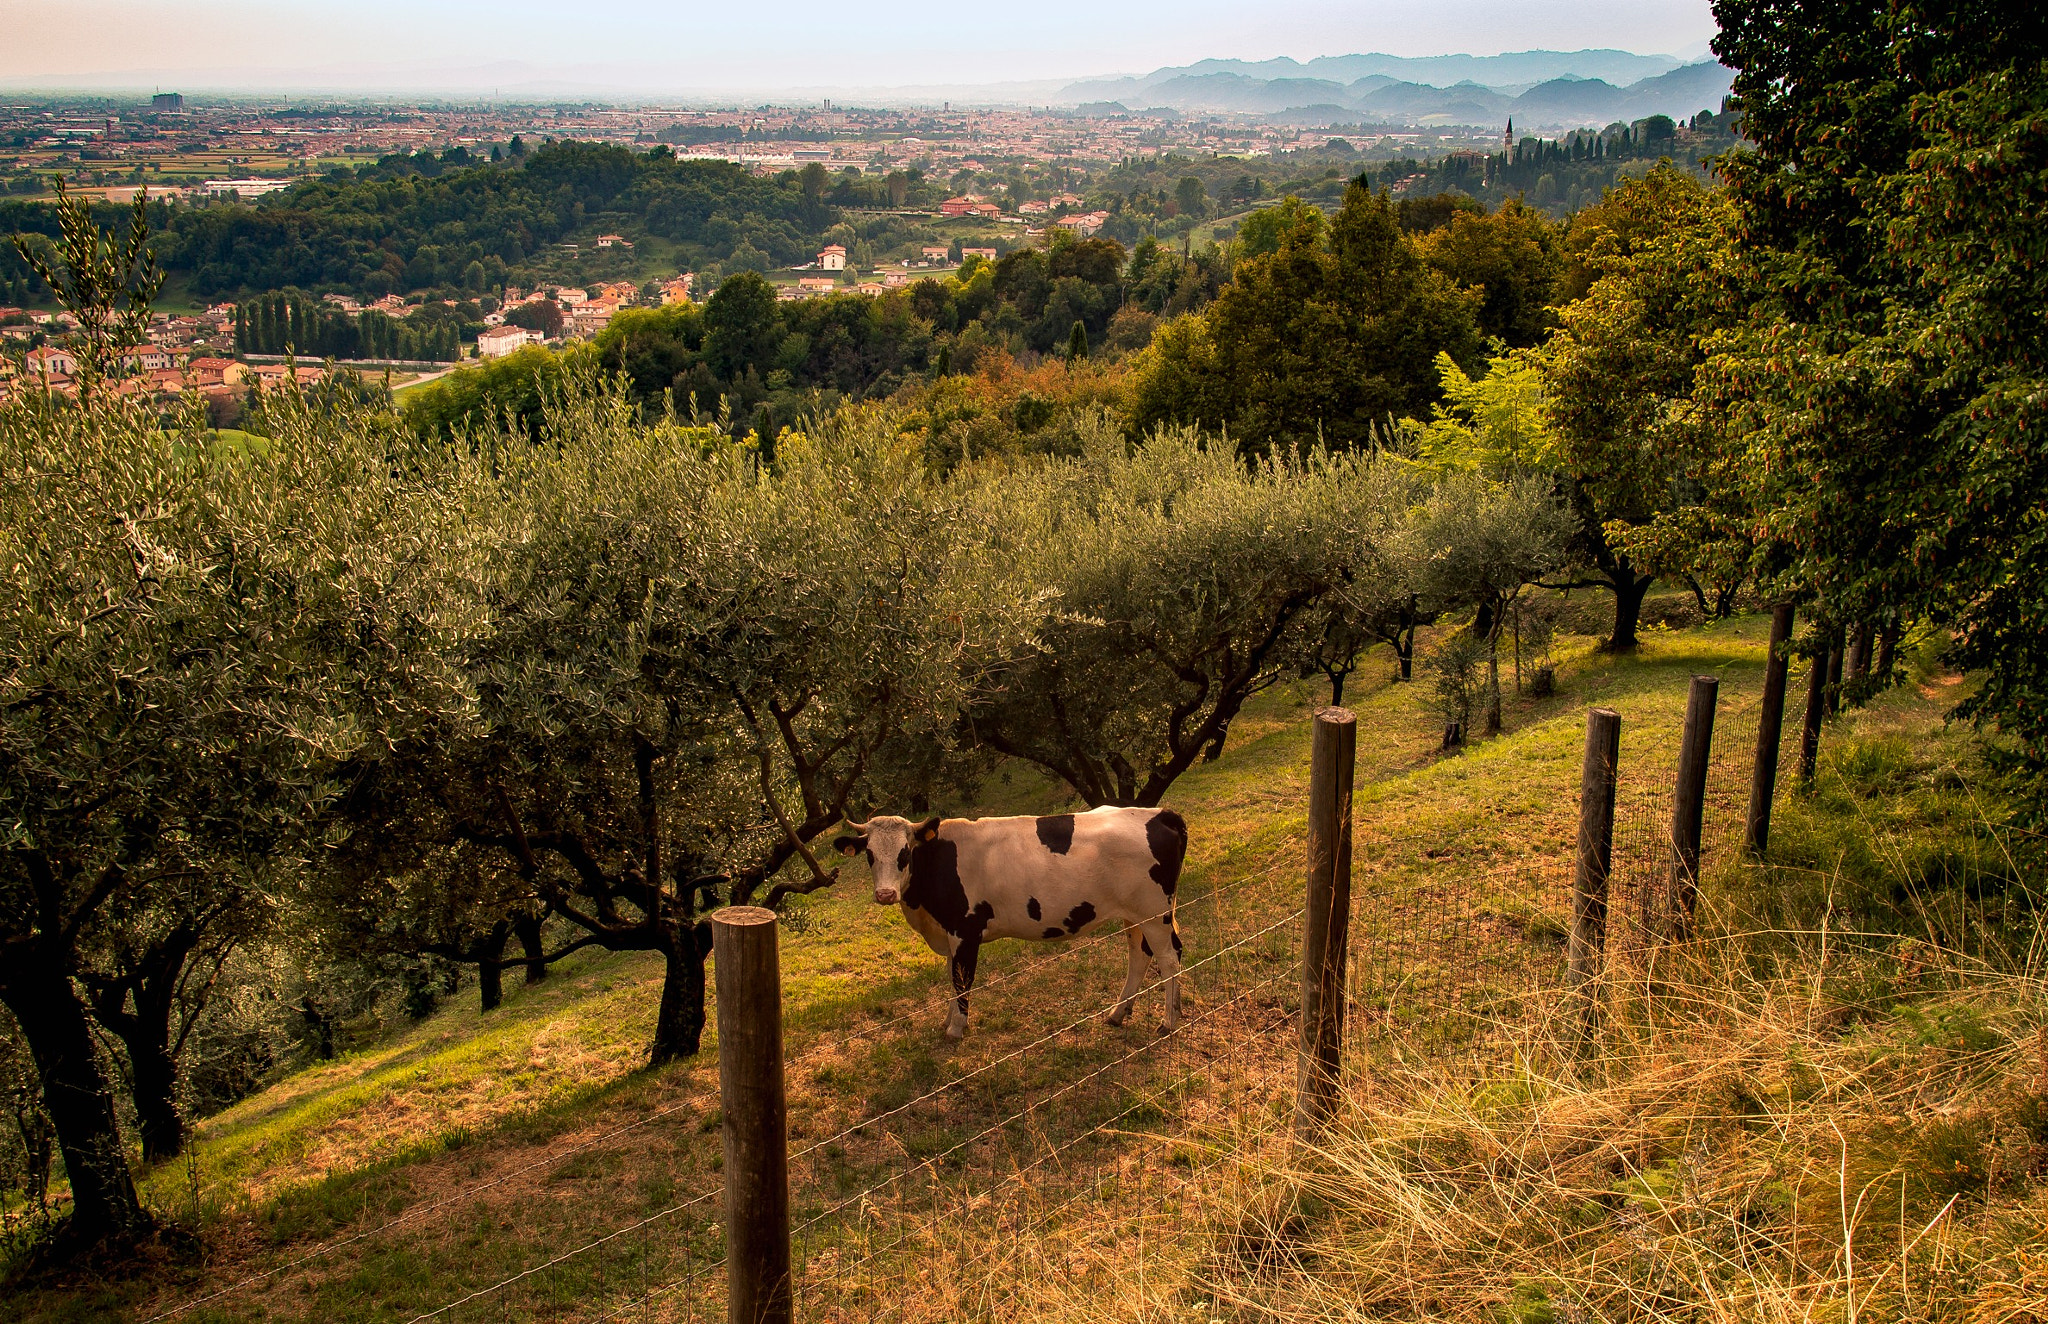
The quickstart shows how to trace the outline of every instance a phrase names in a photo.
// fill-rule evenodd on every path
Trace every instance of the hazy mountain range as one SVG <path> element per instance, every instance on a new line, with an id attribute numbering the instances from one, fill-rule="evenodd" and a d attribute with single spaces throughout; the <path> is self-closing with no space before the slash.
<path id="1" fill-rule="evenodd" d="M 1083 80 L 1062 88 L 1057 100 L 1096 107 L 1112 102 L 1131 110 L 1164 108 L 1186 113 L 1219 112 L 1261 114 L 1293 122 L 1429 125 L 1495 125 L 1511 117 L 1524 129 L 1550 129 L 1603 125 L 1661 113 L 1684 119 L 1703 109 L 1718 110 L 1732 83 L 1732 72 L 1710 60 L 1687 64 L 1669 56 L 1643 56 L 1613 49 L 1571 52 L 1532 51 L 1484 57 L 1461 55 L 1409 58 L 1375 54 L 1260 61 L 1210 60 L 1136 77 Z"/>
<path id="2" fill-rule="evenodd" d="M 882 87 L 856 84 L 714 89 L 681 81 L 672 63 L 633 61 L 599 65 L 497 61 L 467 65 L 421 60 L 289 68 L 167 69 L 0 79 L 9 90 L 184 91 L 298 96 L 416 96 L 524 100 L 582 98 L 617 103 L 645 101 L 726 106 L 741 98 L 790 104 L 827 97 L 857 105 L 937 105 L 1121 106 L 1132 111 L 1165 107 L 1181 113 L 1247 113 L 1299 124 L 1334 123 L 1496 126 L 1512 116 L 1518 126 L 1534 130 L 1600 125 L 1662 112 L 1677 117 L 1719 107 L 1733 75 L 1714 62 L 1610 50 L 1412 57 L 1370 54 L 1255 61 L 1212 59 L 1137 76 Z"/>

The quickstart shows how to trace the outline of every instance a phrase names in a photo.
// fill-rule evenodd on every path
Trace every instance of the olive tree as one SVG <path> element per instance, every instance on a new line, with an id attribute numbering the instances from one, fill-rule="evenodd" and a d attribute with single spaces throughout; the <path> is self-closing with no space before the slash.
<path id="1" fill-rule="evenodd" d="M 1417 532 L 1425 550 L 1423 575 L 1430 600 L 1473 608 L 1472 637 L 1484 641 L 1488 671 L 1486 729 L 1489 734 L 1501 729 L 1499 636 L 1510 606 L 1524 589 L 1564 563 L 1576 520 L 1545 479 L 1527 475 L 1499 481 L 1478 473 L 1454 472 L 1441 476 L 1414 514 Z"/>
<path id="2" fill-rule="evenodd" d="M 34 1057 L 73 1197 L 67 1237 L 82 1246 L 133 1236 L 144 1223 L 118 1131 L 109 1078 L 89 1021 L 96 1010 L 127 1048 L 149 1157 L 175 1153 L 182 1136 L 175 1100 L 176 1052 L 222 952 L 252 927 L 303 851 L 303 830 L 323 792 L 302 734 L 322 725 L 310 715 L 306 583 L 295 564 L 322 535 L 312 512 L 326 508 L 371 525 L 407 503 L 410 464 L 371 430 L 345 423 L 319 451 L 281 444 L 258 451 L 213 444 L 201 430 L 161 431 L 153 415 L 106 393 L 74 407 L 35 392 L 0 411 L 0 836 L 0 992 Z"/>
<path id="3" fill-rule="evenodd" d="M 568 938 L 541 961 L 587 947 L 661 952 L 666 972 L 651 1056 L 656 1063 L 695 1053 L 704 1023 L 705 913 L 724 904 L 780 904 L 835 881 L 811 847 L 921 742 L 941 740 L 1018 614 L 970 537 L 967 510 L 922 472 L 913 449 L 880 420 L 855 416 L 806 436 L 784 436 L 771 467 L 751 450 L 669 419 L 644 426 L 621 395 L 578 390 L 547 411 L 538 446 L 519 434 L 471 437 L 465 472 L 446 495 L 478 532 L 459 590 L 478 606 L 480 628 L 448 645 L 449 673 L 420 688 L 396 682 L 362 717 L 377 730 L 347 761 L 337 873 L 323 903 L 344 923 L 367 925 L 398 909 L 487 933 L 516 908 L 546 908 Z"/>
<path id="4" fill-rule="evenodd" d="M 1379 515 L 1367 460 L 1345 455 L 1241 461 L 1227 442 L 1208 446 L 1192 431 L 1166 431 L 1133 448 L 1104 428 L 1088 439 L 1084 455 L 990 483 L 983 492 L 992 540 L 1039 591 L 1037 624 L 1026 647 L 1000 671 L 994 690 L 970 712 L 972 734 L 992 748 L 1036 764 L 1064 780 L 1086 803 L 1153 805 L 1198 758 L 1218 755 L 1244 702 L 1300 666 L 1298 631 L 1307 612 L 1342 579 L 1368 573 Z"/>

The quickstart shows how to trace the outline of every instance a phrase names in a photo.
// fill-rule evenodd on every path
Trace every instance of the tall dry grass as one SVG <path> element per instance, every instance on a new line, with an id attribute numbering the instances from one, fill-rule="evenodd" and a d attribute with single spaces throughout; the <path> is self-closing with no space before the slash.
<path id="1" fill-rule="evenodd" d="M 1031 1254 L 993 1256 L 973 1217 L 942 1208 L 919 1233 L 932 1296 L 901 1302 L 901 1318 L 1226 1321 L 1454 1320 L 1504 1324 L 1660 1320 L 1827 1324 L 1901 1320 L 2012 1324 L 2048 1319 L 2048 987 L 2036 974 L 1965 962 L 1915 939 L 1781 930 L 1722 938 L 1609 976 L 1590 1035 L 1575 1004 L 1562 1000 L 1481 1051 L 1422 1055 L 1383 1040 L 1358 1043 L 1341 1116 L 1315 1143 L 1289 1143 L 1278 1118 L 1199 1150 L 1150 1194 L 1137 1174 L 1122 1199 L 1029 1228 Z"/>
<path id="2" fill-rule="evenodd" d="M 1588 1038 L 1568 1002 L 1523 1032 L 1512 1062 L 1380 1052 L 1354 1077 L 1342 1116 L 1323 1138 L 1229 1174 L 1242 1203 L 1206 1230 L 1208 1245 L 1182 1276 L 1139 1290 L 1127 1259 L 1112 1291 L 1043 1299 L 1034 1314 L 1065 1319 L 1606 1321 L 1619 1320 L 1782 1321 L 1962 1320 L 1982 1324 L 2048 1320 L 2048 1028 L 2040 979 L 1962 965 L 1910 940 L 1866 947 L 1840 935 L 1776 933 L 1767 959 L 1734 938 L 1608 981 L 1597 1029 Z"/>

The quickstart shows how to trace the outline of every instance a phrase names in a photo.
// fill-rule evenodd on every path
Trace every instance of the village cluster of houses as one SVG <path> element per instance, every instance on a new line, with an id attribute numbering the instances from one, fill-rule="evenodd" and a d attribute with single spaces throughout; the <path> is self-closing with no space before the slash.
<path id="1" fill-rule="evenodd" d="M 602 330 L 619 310 L 641 302 L 640 290 L 629 281 L 607 282 L 591 290 L 569 287 L 540 287 L 530 291 L 508 286 L 501 309 L 485 317 L 487 328 L 477 339 L 478 355 L 483 358 L 498 358 L 515 352 L 526 345 L 542 343 L 548 338 L 536 330 L 508 324 L 506 316 L 521 306 L 551 299 L 563 312 L 562 336 L 566 339 L 588 339 Z M 663 305 L 689 302 L 694 277 L 686 272 L 660 285 L 660 297 Z"/>
<path id="2" fill-rule="evenodd" d="M 151 320 L 151 341 L 124 354 L 113 388 L 124 393 L 175 397 L 194 389 L 209 396 L 235 394 L 251 385 L 279 386 L 293 370 L 282 364 L 243 364 L 232 357 L 235 305 L 222 302 L 197 315 L 159 314 Z M 562 339 L 586 339 L 599 333 L 619 310 L 642 301 L 638 287 L 622 280 L 587 289 L 567 287 L 507 288 L 500 309 L 484 317 L 486 328 L 477 339 L 477 354 L 491 360 L 548 339 L 542 332 L 508 323 L 508 315 L 523 305 L 550 299 L 563 311 Z M 844 246 L 830 243 L 798 271 L 815 272 L 777 290 L 780 300 L 797 300 L 843 291 L 875 296 L 913 283 L 915 269 L 951 269 L 956 265 L 949 245 L 928 245 L 899 268 L 850 285 L 845 283 L 849 254 Z M 1063 194 L 1019 204 L 1019 216 L 1006 216 L 998 204 L 970 194 L 947 199 L 939 206 L 942 216 L 1022 221 L 1052 216 L 1024 233 L 1033 239 L 1058 226 L 1081 238 L 1095 234 L 1108 219 L 1108 212 L 1079 212 L 1080 197 Z M 77 361 L 67 349 L 48 345 L 29 351 L 20 368 L 0 354 L 0 400 L 34 382 L 66 394 L 76 389 Z M 34 313 L 0 306 L 0 339 L 25 343 L 76 328 L 68 314 Z M 343 293 L 328 293 L 323 300 L 344 314 L 376 311 L 397 319 L 407 318 L 421 307 L 395 294 L 364 302 Z M 688 303 L 692 297 L 694 277 L 686 272 L 660 285 L 661 304 Z M 962 247 L 959 261 L 977 257 L 994 262 L 999 251 L 992 247 Z M 321 380 L 325 370 L 308 364 L 295 369 L 302 384 Z M 600 235 L 597 247 L 633 246 L 624 236 Z"/>
<path id="3" fill-rule="evenodd" d="M 1110 216 L 1106 211 L 1079 212 L 1083 199 L 1069 193 L 1062 193 L 1045 200 L 1025 200 L 1018 205 L 1016 217 L 1006 216 L 1000 206 L 975 195 L 961 195 L 946 199 L 940 205 L 940 214 L 948 218 L 973 217 L 992 220 L 1028 223 L 1033 219 L 1053 217 L 1048 224 L 1073 232 L 1078 238 L 1095 234 Z M 1044 233 L 1043 227 L 1027 229 L 1026 236 L 1037 237 Z"/>
<path id="4" fill-rule="evenodd" d="M 231 358 L 150 343 L 131 347 L 120 355 L 109 384 L 116 393 L 130 396 L 179 397 L 194 391 L 207 400 L 228 400 L 255 384 L 270 390 L 283 385 L 294 376 L 302 386 L 325 379 L 325 368 L 311 365 L 247 364 Z M 8 359 L 0 357 L 0 399 L 10 398 L 17 390 L 40 388 L 66 395 L 74 394 L 80 370 L 76 353 L 60 346 L 41 346 L 27 352 L 19 369 Z"/>

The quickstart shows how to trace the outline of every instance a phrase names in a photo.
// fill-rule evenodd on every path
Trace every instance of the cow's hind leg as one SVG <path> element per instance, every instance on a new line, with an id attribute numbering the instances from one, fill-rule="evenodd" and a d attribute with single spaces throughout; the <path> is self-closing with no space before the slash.
<path id="1" fill-rule="evenodd" d="M 978 951 L 982 939 L 978 935 L 961 938 L 956 941 L 950 963 L 953 986 L 955 992 L 945 1030 L 946 1037 L 953 1040 L 963 1039 L 967 1029 L 969 997 L 978 962 Z"/>
<path id="2" fill-rule="evenodd" d="M 1181 1019 L 1181 944 L 1174 919 L 1168 915 L 1145 921 L 1141 927 L 1143 948 L 1148 950 L 1157 972 L 1165 980 L 1166 992 L 1165 1027 L 1170 1030 L 1178 1027 Z"/>
<path id="3" fill-rule="evenodd" d="M 1120 1026 L 1127 1020 L 1137 993 L 1142 983 L 1148 958 L 1142 946 L 1143 936 L 1138 926 L 1132 925 L 1125 930 L 1129 948 L 1129 964 L 1126 982 L 1119 999 L 1107 1018 L 1110 1024 Z"/>

